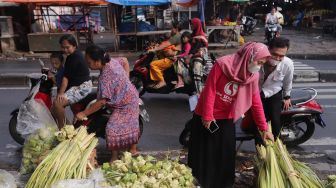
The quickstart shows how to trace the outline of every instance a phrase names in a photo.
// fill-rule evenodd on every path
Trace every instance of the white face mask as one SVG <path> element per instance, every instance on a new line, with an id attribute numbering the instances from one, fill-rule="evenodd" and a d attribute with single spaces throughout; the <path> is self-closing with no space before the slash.
<path id="1" fill-rule="evenodd" d="M 276 65 L 280 64 L 281 61 L 276 60 L 272 59 L 270 59 L 268 63 L 270 64 L 268 65 L 274 66 L 278 66 Z"/>
<path id="2" fill-rule="evenodd" d="M 256 65 L 252 63 L 251 62 L 248 66 L 248 71 L 253 74 L 259 72 L 259 71 L 261 68 L 261 66 L 260 65 Z"/>

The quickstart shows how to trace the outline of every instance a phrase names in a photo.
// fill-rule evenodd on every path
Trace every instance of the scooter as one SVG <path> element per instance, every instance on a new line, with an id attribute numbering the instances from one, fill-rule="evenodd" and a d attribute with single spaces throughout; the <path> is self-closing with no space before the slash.
<path id="1" fill-rule="evenodd" d="M 244 35 L 251 35 L 254 31 L 255 26 L 256 28 L 257 20 L 252 17 L 248 16 L 243 16 L 242 19 L 242 23 L 243 29 L 242 27 L 241 34 Z"/>
<path id="2" fill-rule="evenodd" d="M 305 88 L 303 89 L 296 89 L 292 91 L 291 96 L 292 108 L 286 111 L 281 111 L 281 119 L 282 129 L 280 135 L 280 139 L 289 147 L 294 147 L 299 145 L 305 142 L 310 139 L 314 132 L 316 124 L 320 125 L 323 129 L 326 125 L 320 115 L 323 114 L 323 110 L 321 106 L 315 99 L 317 95 L 317 91 L 312 88 Z M 190 119 L 186 124 L 184 129 L 180 135 L 179 140 L 180 144 L 188 148 L 189 143 L 190 131 L 192 127 L 192 123 Z M 236 140 L 239 141 L 251 140 L 255 137 L 250 133 L 240 129 L 236 129 Z"/>
<path id="3" fill-rule="evenodd" d="M 36 100 L 41 100 L 48 108 L 50 110 L 52 103 L 51 104 L 52 99 L 51 94 L 53 85 L 53 81 L 47 76 L 50 70 L 42 67 L 42 74 L 40 78 L 30 78 L 30 83 L 31 89 L 28 95 L 24 101 L 32 100 L 30 99 L 34 98 Z M 88 132 L 92 133 L 92 132 L 96 133 L 97 137 L 105 138 L 105 127 L 108 120 L 112 112 L 107 108 L 105 107 L 89 116 L 88 115 L 88 119 L 82 122 L 76 122 L 75 127 L 83 125 L 88 127 Z M 17 108 L 11 112 L 11 118 L 9 124 L 9 130 L 10 134 L 15 141 L 23 146 L 26 136 L 19 133 L 17 129 L 17 119 L 19 112 L 19 108 Z M 82 100 L 70 106 L 70 107 L 74 115 L 81 111 L 88 107 L 95 102 L 96 98 L 96 92 L 92 92 L 92 93 Z M 140 108 L 139 117 L 139 124 L 140 132 L 142 135 L 144 123 L 149 121 L 149 116 L 144 106 L 143 100 L 139 99 L 139 110 Z"/>
<path id="4" fill-rule="evenodd" d="M 268 44 L 275 38 L 277 37 L 278 27 L 278 25 L 274 23 L 268 23 L 267 27 L 266 28 L 266 39 Z"/>
<path id="5" fill-rule="evenodd" d="M 175 89 L 174 88 L 177 81 L 177 75 L 175 71 L 173 66 L 167 69 L 163 72 L 164 78 L 167 85 L 161 88 L 157 89 L 147 87 L 154 82 L 150 78 L 150 64 L 153 60 L 155 56 L 155 53 L 150 53 L 145 53 L 141 55 L 136 61 L 133 69 L 130 73 L 130 79 L 139 92 L 139 96 L 142 96 L 146 92 L 150 93 L 154 93 L 167 94 L 172 92 L 188 94 L 189 96 L 193 95 L 196 91 L 195 89 L 194 82 L 190 81 L 189 83 L 185 83 L 183 87 Z M 211 67 L 215 60 L 214 54 L 210 54 L 211 58 L 202 58 L 202 63 L 204 67 L 203 70 L 207 69 L 207 67 Z M 181 61 L 183 65 L 188 71 L 189 77 L 193 79 L 191 67 L 184 62 L 183 58 L 179 58 L 178 61 Z M 196 60 L 197 59 L 192 59 L 191 61 Z"/>

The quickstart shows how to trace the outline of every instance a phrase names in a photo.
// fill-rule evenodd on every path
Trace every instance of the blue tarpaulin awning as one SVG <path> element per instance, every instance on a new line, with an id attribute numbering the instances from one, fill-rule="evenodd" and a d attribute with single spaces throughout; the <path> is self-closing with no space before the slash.
<path id="1" fill-rule="evenodd" d="M 106 0 L 109 2 L 115 4 L 127 6 L 147 6 L 151 5 L 155 6 L 160 5 L 164 5 L 172 2 L 170 1 L 172 0 Z"/>

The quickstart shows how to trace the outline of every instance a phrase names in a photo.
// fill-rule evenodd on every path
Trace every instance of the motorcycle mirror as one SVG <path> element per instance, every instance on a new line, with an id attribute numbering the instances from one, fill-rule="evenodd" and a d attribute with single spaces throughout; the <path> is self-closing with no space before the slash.
<path id="1" fill-rule="evenodd" d="M 44 62 L 40 59 L 39 58 L 39 63 L 42 68 L 46 67 L 45 66 Z"/>

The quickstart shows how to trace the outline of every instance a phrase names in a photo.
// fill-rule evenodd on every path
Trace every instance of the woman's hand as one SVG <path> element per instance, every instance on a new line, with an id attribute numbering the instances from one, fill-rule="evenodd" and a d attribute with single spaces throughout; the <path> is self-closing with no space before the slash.
<path id="1" fill-rule="evenodd" d="M 62 102 L 66 100 L 67 100 L 67 99 L 64 94 L 59 94 L 56 96 L 56 100 L 59 102 Z"/>
<path id="2" fill-rule="evenodd" d="M 265 143 L 266 143 L 267 140 L 272 140 L 270 141 L 274 142 L 274 137 L 272 133 L 267 131 L 263 131 L 262 133 L 264 134 L 262 136 Z"/>
<path id="3" fill-rule="evenodd" d="M 83 112 L 79 112 L 78 114 L 77 112 L 75 119 L 80 121 L 87 120 L 87 117 L 85 113 Z"/>
<path id="4" fill-rule="evenodd" d="M 202 123 L 204 127 L 208 129 L 208 127 L 209 129 L 212 122 L 212 120 L 208 121 L 209 120 L 203 120 L 202 118 Z"/>

